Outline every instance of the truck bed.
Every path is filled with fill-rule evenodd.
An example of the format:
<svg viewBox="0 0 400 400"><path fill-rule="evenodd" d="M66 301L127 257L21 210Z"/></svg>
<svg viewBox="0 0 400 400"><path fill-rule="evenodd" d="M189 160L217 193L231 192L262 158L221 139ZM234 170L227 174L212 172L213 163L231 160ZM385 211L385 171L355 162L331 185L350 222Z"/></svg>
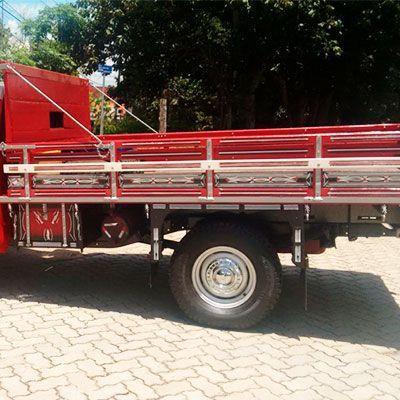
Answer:
<svg viewBox="0 0 400 400"><path fill-rule="evenodd" d="M351 126L234 131L221 131L148 134L104 135L100 146L88 140L3 145L5 160L4 170L7 176L7 190L0 200L6 203L31 202L36 203L134 203L237 204L303 204L307 203L362 204L397 204L400 200L400 125L368 125L364 126Z"/></svg>

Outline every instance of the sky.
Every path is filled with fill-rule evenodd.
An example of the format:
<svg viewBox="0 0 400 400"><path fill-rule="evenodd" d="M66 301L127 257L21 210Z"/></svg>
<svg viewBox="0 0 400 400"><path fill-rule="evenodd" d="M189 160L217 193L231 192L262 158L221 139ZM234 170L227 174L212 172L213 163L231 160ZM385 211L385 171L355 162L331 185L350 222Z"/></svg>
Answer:
<svg viewBox="0 0 400 400"><path fill-rule="evenodd" d="M5 7L9 12L13 13L16 18L13 17L6 12L4 14L4 21L6 26L15 34L19 34L19 23L18 19L31 18L36 16L40 10L47 6L55 6L62 3L73 2L70 0L5 0Z"/></svg>
<svg viewBox="0 0 400 400"><path fill-rule="evenodd" d="M72 0L4 0L6 9L14 14L18 19L31 18L36 17L40 10L47 6L56 6L57 4L68 3L72 3ZM20 22L15 18L4 12L4 20L6 27L8 27L15 36L20 36L19 26ZM98 85L102 84L102 78L101 74L97 72L88 77ZM114 72L110 76L106 77L106 86L114 85L116 80L116 73Z"/></svg>

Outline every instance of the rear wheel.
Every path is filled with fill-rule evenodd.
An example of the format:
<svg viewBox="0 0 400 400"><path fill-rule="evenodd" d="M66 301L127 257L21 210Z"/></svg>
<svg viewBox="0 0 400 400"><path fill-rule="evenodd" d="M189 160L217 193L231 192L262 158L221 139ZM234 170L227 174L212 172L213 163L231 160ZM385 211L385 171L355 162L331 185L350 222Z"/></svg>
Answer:
<svg viewBox="0 0 400 400"><path fill-rule="evenodd" d="M280 268L279 259L261 232L248 226L232 221L214 221L202 223L194 228L181 242L172 259L170 279L172 291L180 307L190 318L203 324L221 328L242 329L253 325L260 321L275 305L281 292Z"/></svg>

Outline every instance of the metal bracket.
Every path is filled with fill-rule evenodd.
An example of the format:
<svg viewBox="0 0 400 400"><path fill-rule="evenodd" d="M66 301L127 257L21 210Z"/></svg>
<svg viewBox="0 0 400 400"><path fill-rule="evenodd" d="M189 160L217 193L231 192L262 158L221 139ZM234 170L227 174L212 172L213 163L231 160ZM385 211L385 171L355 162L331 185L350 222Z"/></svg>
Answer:
<svg viewBox="0 0 400 400"><path fill-rule="evenodd" d="M304 308L307 312L308 303L307 276L307 270L309 266L308 257L306 253L305 244L305 229L304 220L309 214L309 210L304 206L300 206L298 210L286 211L289 218L289 223L291 227L292 231L292 243L293 247L292 254L292 260L295 265L300 268L300 275L302 282L303 290L303 294Z"/></svg>
<svg viewBox="0 0 400 400"><path fill-rule="evenodd" d="M386 221L386 217L388 212L388 208L386 204L382 204L384 205L381 205L380 210L381 208L381 221L384 222Z"/></svg>
<svg viewBox="0 0 400 400"><path fill-rule="evenodd" d="M165 209L157 209L150 205L149 210L150 227L151 235L150 243L151 247L150 256L151 262L149 278L149 285L151 289L156 275L159 269L159 265L160 259L162 255L163 241L163 226L165 218L169 211Z"/></svg>
<svg viewBox="0 0 400 400"><path fill-rule="evenodd" d="M310 205L307 204L304 206L305 210L305 220L308 222L310 219L310 215L311 209Z"/></svg>

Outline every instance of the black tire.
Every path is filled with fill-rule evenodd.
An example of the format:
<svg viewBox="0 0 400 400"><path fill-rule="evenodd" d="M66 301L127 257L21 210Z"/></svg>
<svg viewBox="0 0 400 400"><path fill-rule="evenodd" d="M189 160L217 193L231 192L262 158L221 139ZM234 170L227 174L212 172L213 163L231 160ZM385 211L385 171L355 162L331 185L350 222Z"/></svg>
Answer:
<svg viewBox="0 0 400 400"><path fill-rule="evenodd" d="M262 232L245 224L232 220L219 221L205 221L194 227L182 240L174 254L171 261L170 284L172 292L179 306L188 317L202 324L217 328L238 329L243 329L254 325L261 321L275 306L281 293L281 267L279 259ZM208 250L217 246L228 246L241 252L249 259L254 267L256 279L255 287L251 295L244 303L232 308L222 308L211 305L200 297L195 288L192 278L192 269L198 257Z"/></svg>

